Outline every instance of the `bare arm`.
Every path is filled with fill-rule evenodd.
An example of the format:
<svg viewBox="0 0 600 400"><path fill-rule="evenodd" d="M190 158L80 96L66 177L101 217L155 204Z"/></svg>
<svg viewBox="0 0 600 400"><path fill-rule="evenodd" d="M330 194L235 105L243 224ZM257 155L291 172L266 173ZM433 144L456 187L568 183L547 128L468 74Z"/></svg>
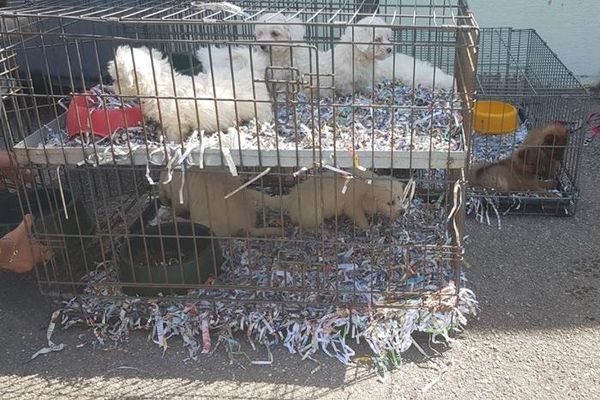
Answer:
<svg viewBox="0 0 600 400"><path fill-rule="evenodd" d="M16 160L11 155L8 151L4 150L0 150L0 175L4 175L8 179L14 183L18 182L18 176L19 174L24 181L29 183L34 182L35 174L33 170L27 169L21 169L22 167L18 165Z"/></svg>
<svg viewBox="0 0 600 400"><path fill-rule="evenodd" d="M4 150L0 150L0 169L2 169L2 170L11 168L11 164L10 155L8 151Z"/></svg>

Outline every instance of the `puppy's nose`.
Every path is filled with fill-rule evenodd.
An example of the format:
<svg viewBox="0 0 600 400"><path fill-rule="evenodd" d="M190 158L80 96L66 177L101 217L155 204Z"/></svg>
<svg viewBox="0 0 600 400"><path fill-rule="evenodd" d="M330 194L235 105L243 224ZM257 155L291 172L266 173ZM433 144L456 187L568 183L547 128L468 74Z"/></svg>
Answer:
<svg viewBox="0 0 600 400"><path fill-rule="evenodd" d="M387 53L391 53L392 52L392 48L389 48L389 46L386 50Z"/></svg>

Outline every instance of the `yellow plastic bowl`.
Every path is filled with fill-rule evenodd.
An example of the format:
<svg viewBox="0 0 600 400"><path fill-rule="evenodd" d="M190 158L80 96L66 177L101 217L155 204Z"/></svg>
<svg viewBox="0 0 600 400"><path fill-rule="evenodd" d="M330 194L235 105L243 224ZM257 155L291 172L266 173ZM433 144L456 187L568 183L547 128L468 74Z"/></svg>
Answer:
<svg viewBox="0 0 600 400"><path fill-rule="evenodd" d="M516 131L518 124L518 116L517 109L512 105L507 103L495 101L477 101L475 105L475 120L474 127L476 132L486 134L504 134Z"/></svg>

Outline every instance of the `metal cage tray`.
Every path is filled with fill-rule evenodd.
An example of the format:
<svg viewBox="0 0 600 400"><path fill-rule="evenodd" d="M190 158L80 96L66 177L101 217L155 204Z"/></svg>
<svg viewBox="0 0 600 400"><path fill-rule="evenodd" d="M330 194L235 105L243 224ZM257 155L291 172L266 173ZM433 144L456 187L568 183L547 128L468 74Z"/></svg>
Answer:
<svg viewBox="0 0 600 400"><path fill-rule="evenodd" d="M36 131L14 146L14 152L19 163L45 165L80 165L87 160L98 164L125 165L148 165L150 153L165 146L105 146L83 145L76 147L56 147L44 146L44 130L58 130L63 124L64 114ZM352 168L354 164L353 153L344 149L281 149L267 150L230 148L230 152L234 163L238 166L251 167L295 167L299 168L322 162L327 163L334 159L336 165L342 168ZM466 165L467 154L461 145L461 150L402 151L380 150L359 150L355 152L362 166L372 168L403 169L460 169ZM222 153L219 149L205 149L202 162L207 166L216 166L227 165ZM191 152L191 160L195 166L200 163L200 153L198 149ZM101 154L110 157L110 161L97 161L102 158ZM166 163L168 159L157 163L153 157L152 164ZM181 145L169 145L174 150ZM464 132L461 136L461 142L464 143ZM120 152L117 157L112 156L116 152Z"/></svg>

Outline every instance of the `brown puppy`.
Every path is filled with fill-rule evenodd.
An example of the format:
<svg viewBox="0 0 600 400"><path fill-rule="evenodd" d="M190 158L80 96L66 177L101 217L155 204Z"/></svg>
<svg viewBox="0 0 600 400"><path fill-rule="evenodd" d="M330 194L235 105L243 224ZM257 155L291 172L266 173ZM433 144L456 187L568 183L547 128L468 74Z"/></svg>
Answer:
<svg viewBox="0 0 600 400"><path fill-rule="evenodd" d="M539 149L536 151L532 150L518 149L511 157L492 164L480 165L471 169L469 176L469 180L471 184L478 186L495 189L501 191L544 191L552 187L539 179L536 173Z"/></svg>
<svg viewBox="0 0 600 400"><path fill-rule="evenodd" d="M397 217L403 209L402 201L404 186L401 182L394 179L380 179L375 175L372 184L356 179L347 180L339 174L327 173L322 176L311 177L294 187L288 195L279 197L264 196L266 206L273 208L281 208L287 211L293 223L298 225L305 229L315 229L321 225L324 219L344 215L352 218L358 227L365 230L369 227L367 216L378 213L392 217ZM342 190L347 183L346 191L343 195Z"/></svg>
<svg viewBox="0 0 600 400"><path fill-rule="evenodd" d="M187 170L185 174L185 180L183 190L183 205L180 201L179 191L181 186L182 172L174 171L172 181L164 185L167 178L166 172L161 173L159 196L162 203L173 208L177 216L189 218L192 222L207 226L218 236L234 236L238 235L261 236L269 236L281 234L281 230L273 227L257 228L256 223L257 215L254 203L257 192L246 189L241 190L227 199L223 198L242 185L240 178L224 173L193 170Z"/></svg>
<svg viewBox="0 0 600 400"><path fill-rule="evenodd" d="M558 172L559 165L563 158L568 139L566 128L560 125L550 125L543 128L536 129L530 132L520 147L508 158L495 163L476 166L471 169L469 179L472 184L484 187L492 188L502 191L544 191L556 187L555 182L545 182L539 179L555 179Z"/></svg>
<svg viewBox="0 0 600 400"><path fill-rule="evenodd" d="M544 179L555 179L561 162L562 162L568 142L567 130L565 126L558 124L553 124L533 130L529 133L520 147L527 150L532 149L535 153L539 155L537 162L537 175Z"/></svg>

